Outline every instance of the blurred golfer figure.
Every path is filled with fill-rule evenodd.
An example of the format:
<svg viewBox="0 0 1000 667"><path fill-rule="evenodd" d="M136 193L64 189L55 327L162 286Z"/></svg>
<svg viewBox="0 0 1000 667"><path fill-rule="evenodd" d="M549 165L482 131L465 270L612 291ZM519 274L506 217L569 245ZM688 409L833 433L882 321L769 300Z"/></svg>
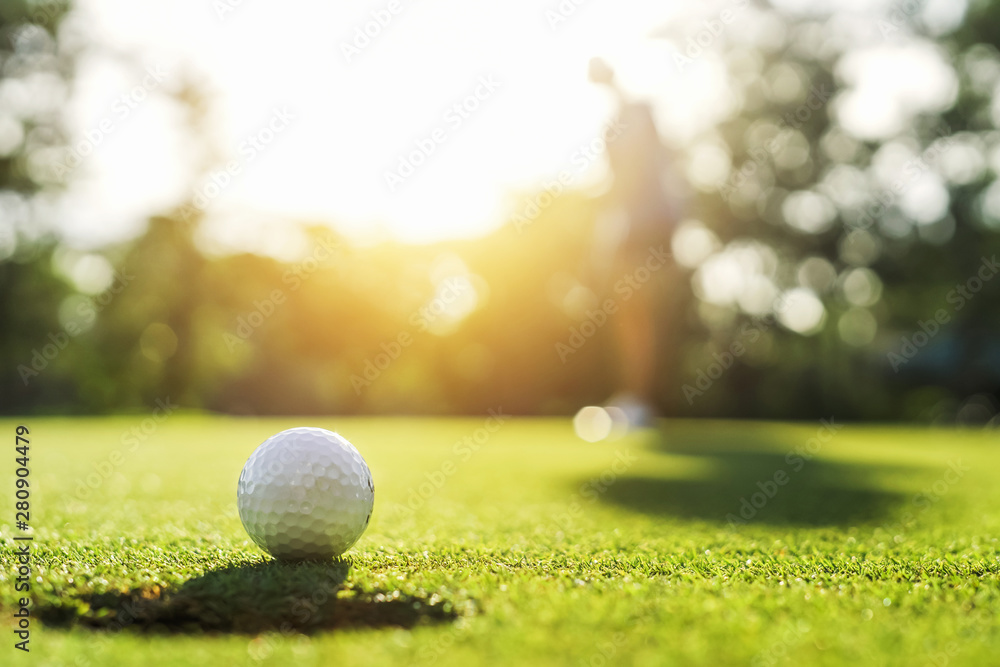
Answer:
<svg viewBox="0 0 1000 667"><path fill-rule="evenodd" d="M616 125L607 143L607 157L613 179L604 199L594 237L592 266L601 298L613 298L620 307L614 318L619 368L618 392L608 400L608 406L633 429L653 426L663 400L657 386L662 373L672 377L676 351L678 272L669 254L671 237L682 210L686 189L677 174L657 131L650 106L643 102L628 100L616 82L612 68L600 58L590 61L589 77L592 82L609 87L619 104ZM623 290L613 288L623 278L631 288Z"/></svg>

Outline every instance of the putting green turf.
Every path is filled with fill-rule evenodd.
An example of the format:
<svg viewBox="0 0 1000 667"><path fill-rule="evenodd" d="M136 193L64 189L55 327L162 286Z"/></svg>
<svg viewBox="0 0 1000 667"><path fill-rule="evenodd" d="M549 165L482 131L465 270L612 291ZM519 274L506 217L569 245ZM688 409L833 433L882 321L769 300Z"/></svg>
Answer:
<svg viewBox="0 0 1000 667"><path fill-rule="evenodd" d="M535 664L882 665L989 665L1000 661L1000 436L993 432L845 425L832 432L816 423L667 422L661 435L587 445L574 437L568 419L508 419L491 434L486 419L247 419L175 414L134 440L129 434L144 418L0 420L10 444L0 485L0 531L3 543L0 610L7 628L19 594L14 593L14 429L19 422L31 427L31 523L35 527L31 659L37 665ZM369 462L376 481L376 506L370 529L342 563L291 565L270 562L248 539L234 510L235 481L247 456L267 435L303 423L335 429L355 443ZM8 629L0 663L15 664L14 636ZM476 450L462 439L478 437L484 443Z"/></svg>

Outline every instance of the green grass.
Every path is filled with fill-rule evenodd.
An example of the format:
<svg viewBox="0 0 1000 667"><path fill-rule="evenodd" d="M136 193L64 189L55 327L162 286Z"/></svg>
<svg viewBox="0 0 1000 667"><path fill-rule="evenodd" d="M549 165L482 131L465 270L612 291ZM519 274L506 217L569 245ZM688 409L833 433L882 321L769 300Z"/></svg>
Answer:
<svg viewBox="0 0 1000 667"><path fill-rule="evenodd" d="M485 419L420 420L311 418L254 420L178 415L167 418L142 442L121 439L143 418L21 420L31 428L32 523L34 527L32 662L39 665L539 664L874 665L987 665L1000 655L1000 620L1000 439L992 432L844 425L801 467L793 454L818 434L819 424L669 422L660 436L589 445L574 438L568 420L509 420L476 451L454 446L483 426ZM368 461L376 479L376 508L369 531L341 563L295 565L272 562L249 541L234 510L235 479L251 449L276 431L303 423L337 429L356 444ZM0 486L0 612L8 628L16 601L13 555L14 420L0 421L10 443ZM726 521L758 490L758 481L775 494L742 525ZM1 663L14 665L14 635L6 631ZM788 475L783 486L765 484L781 471ZM949 474L952 462L969 470Z"/></svg>

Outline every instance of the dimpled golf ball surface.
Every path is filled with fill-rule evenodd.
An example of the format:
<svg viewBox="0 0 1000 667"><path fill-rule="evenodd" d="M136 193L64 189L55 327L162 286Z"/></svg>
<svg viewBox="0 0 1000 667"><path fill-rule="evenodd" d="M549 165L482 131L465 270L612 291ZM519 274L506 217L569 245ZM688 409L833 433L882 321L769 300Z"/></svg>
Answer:
<svg viewBox="0 0 1000 667"><path fill-rule="evenodd" d="M242 523L253 541L276 558L291 560L325 559L340 556L356 542L367 528L373 506L374 488L370 469L355 447L339 434L320 428L299 427L280 432L264 442L251 454L240 475L237 492L237 504Z"/></svg>

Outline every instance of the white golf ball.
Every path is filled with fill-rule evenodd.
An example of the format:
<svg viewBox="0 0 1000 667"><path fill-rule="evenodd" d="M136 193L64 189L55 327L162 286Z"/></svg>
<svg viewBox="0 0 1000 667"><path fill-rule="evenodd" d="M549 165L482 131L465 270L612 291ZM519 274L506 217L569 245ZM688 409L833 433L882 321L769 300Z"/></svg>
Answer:
<svg viewBox="0 0 1000 667"><path fill-rule="evenodd" d="M374 486L370 470L356 448L342 436L321 428L298 427L280 432L262 443L249 457L240 475L237 491L237 506L244 527L254 542L276 558L293 560L326 559L340 556L358 540L368 526L374 502Z"/></svg>

